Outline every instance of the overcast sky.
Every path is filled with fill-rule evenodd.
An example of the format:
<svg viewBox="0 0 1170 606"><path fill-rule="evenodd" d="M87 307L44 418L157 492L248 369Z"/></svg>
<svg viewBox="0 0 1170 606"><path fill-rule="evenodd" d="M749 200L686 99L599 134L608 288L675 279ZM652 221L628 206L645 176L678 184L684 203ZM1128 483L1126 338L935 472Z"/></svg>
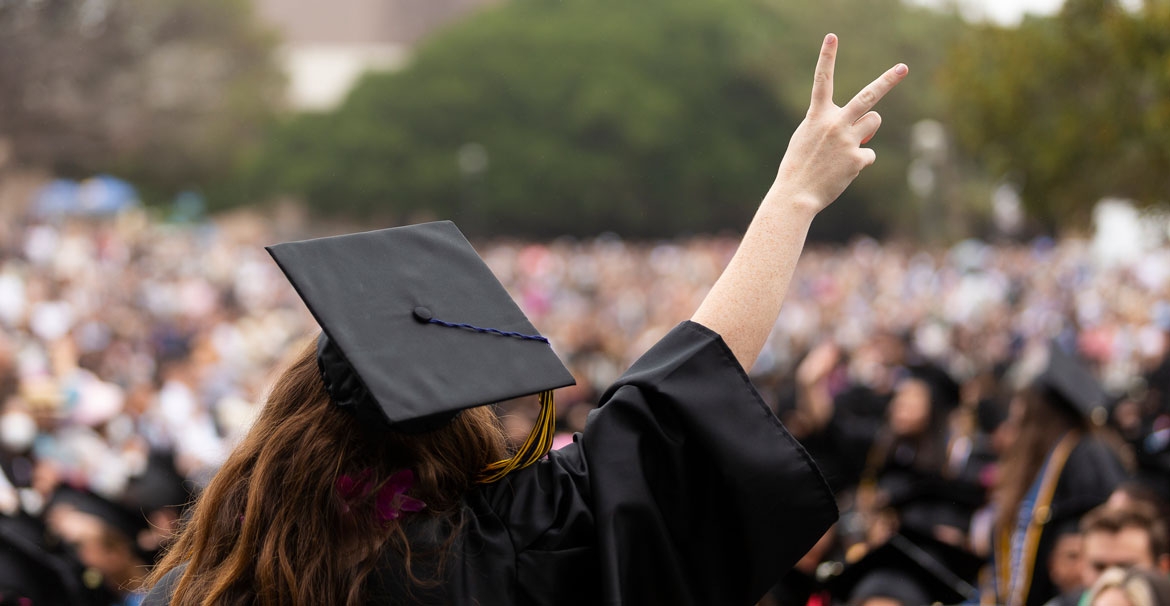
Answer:
<svg viewBox="0 0 1170 606"><path fill-rule="evenodd" d="M958 3L963 9L963 13L971 18L978 18L989 19L1003 24L1012 25L1018 23L1025 13L1044 15L1055 13L1063 5L1063 0L909 0L910 2L927 5L941 5ZM1141 0L1122 0L1123 5L1136 7L1141 5Z"/></svg>
<svg viewBox="0 0 1170 606"><path fill-rule="evenodd" d="M1063 0L979 0L971 3L977 5L989 18L1002 23L1017 23L1025 12L1041 14L1050 14L1056 12L1063 3Z"/></svg>

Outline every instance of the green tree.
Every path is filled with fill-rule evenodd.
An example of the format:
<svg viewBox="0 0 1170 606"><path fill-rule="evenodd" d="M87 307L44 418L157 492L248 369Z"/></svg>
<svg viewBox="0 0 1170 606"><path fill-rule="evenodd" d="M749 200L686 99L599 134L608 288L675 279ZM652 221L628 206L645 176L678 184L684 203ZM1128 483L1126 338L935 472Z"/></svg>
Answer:
<svg viewBox="0 0 1170 606"><path fill-rule="evenodd" d="M366 75L335 114L296 117L273 142L270 154L257 166L257 174L275 177L274 183L303 195L318 208L406 216L417 212L456 217L468 228L517 233L592 233L615 228L637 235L670 234L681 230L741 224L767 186L795 120L778 106L769 92L740 67L736 20L745 15L732 1L687 0L638 2L561 0L518 0L463 23L423 46L405 71Z"/></svg>
<svg viewBox="0 0 1170 606"><path fill-rule="evenodd" d="M924 40L942 43L946 28L925 25L952 22L943 14L906 9L896 0L874 1L882 8L848 12L844 0L829 0L849 17L847 28L834 28L832 20L815 17L823 7L794 9L776 0L643 0L514 0L458 24L424 44L404 71L366 75L336 112L290 118L253 168L257 191L300 194L318 210L409 218L431 215L454 218L471 231L537 234L589 234L612 229L637 237L742 227L772 180L791 133L806 110L819 39L828 31L840 31L846 43L838 96L850 95L892 63L927 55ZM858 230L877 231L905 197L906 125L895 125L879 134L879 178L853 190L821 225L822 234L842 237ZM929 96L895 95L881 105L895 123L921 114ZM872 23L879 18L902 24L919 43L885 41L878 53Z"/></svg>
<svg viewBox="0 0 1170 606"><path fill-rule="evenodd" d="M1046 228L1085 222L1093 205L1104 196L1124 196L1146 204L1166 200L1170 187L1170 14L1170 1L1148 0L1133 13L1112 0L1069 0L1058 16L1027 19L1016 29L982 25L959 40L949 54L943 86L949 97L950 118L965 149L995 175L1005 175L1020 187L1025 206Z"/></svg>

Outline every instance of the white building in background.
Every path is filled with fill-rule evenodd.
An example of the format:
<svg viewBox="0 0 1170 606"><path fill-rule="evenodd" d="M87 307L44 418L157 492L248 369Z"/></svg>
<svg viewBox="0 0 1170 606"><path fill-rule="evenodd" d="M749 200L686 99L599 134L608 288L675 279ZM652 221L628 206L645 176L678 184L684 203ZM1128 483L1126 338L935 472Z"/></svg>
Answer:
<svg viewBox="0 0 1170 606"><path fill-rule="evenodd" d="M393 69L402 66L415 44L429 33L477 8L501 0L254 0L259 17L277 28L283 37L281 59L289 80L288 89L289 101L294 108L306 110L327 110L338 104L363 72L372 69Z"/></svg>

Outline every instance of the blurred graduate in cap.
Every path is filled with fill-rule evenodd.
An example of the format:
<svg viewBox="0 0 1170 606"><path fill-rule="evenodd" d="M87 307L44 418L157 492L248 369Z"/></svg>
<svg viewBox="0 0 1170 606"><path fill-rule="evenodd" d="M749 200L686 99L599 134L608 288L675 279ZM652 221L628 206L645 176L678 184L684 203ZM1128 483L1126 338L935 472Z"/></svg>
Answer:
<svg viewBox="0 0 1170 606"><path fill-rule="evenodd" d="M147 519L141 512L86 490L75 489L68 486L59 486L47 505L44 516L48 529L69 548L84 567L82 578L87 587L94 591L104 591L107 596L103 603L107 605L136 606L142 601L141 586L153 557L150 552L139 545L139 538L147 529Z"/></svg>
<svg viewBox="0 0 1170 606"><path fill-rule="evenodd" d="M889 408L887 424L875 437L858 490L858 508L870 521L871 542L879 543L902 527L960 546L965 545L972 515L985 501L984 491L978 481L977 461L968 456L969 449L954 448L956 435L951 430L951 416L960 404L960 385L950 374L935 364L921 363L910 366L908 375L898 382Z"/></svg>
<svg viewBox="0 0 1170 606"><path fill-rule="evenodd" d="M794 134L775 180L727 268L693 316L665 336L610 388L574 443L551 453L554 390L574 380L454 225L441 222L272 246L270 252L322 327L322 333L302 350L275 384L256 423L204 491L152 578L154 586L145 604L754 604L836 521L835 500L811 459L775 417L746 377L776 319L811 221L875 158L863 144L881 124L871 106L908 73L904 65L893 67L841 108L832 101L832 76L838 40L831 34L824 41L809 114ZM498 420L486 405L519 397L539 397L543 411L527 441L509 453Z"/></svg>
<svg viewBox="0 0 1170 606"><path fill-rule="evenodd" d="M1086 368L1054 344L1027 350L1012 372L1012 380L1020 390L1012 402L1008 421L1016 438L1003 456L998 484L993 496L997 514L993 535L991 586L983 597L983 602L1013 606L1043 604L1059 593L1048 570L1049 557L1064 528L1075 525L1082 515L1107 500L1114 489L1128 477L1120 452L1102 426L1107 418L1107 396Z"/></svg>

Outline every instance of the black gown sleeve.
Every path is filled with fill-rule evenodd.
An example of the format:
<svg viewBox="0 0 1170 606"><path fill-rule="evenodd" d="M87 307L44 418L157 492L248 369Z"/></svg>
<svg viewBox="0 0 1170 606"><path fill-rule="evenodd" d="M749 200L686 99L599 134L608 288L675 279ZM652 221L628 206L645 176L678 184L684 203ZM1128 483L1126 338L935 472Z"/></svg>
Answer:
<svg viewBox="0 0 1170 606"><path fill-rule="evenodd" d="M838 517L834 497L811 458L767 407L720 336L701 325L686 321L666 336L609 389L575 442L538 464L482 490L478 496L505 527L516 558L515 580L520 604L754 604L816 542Z"/></svg>

